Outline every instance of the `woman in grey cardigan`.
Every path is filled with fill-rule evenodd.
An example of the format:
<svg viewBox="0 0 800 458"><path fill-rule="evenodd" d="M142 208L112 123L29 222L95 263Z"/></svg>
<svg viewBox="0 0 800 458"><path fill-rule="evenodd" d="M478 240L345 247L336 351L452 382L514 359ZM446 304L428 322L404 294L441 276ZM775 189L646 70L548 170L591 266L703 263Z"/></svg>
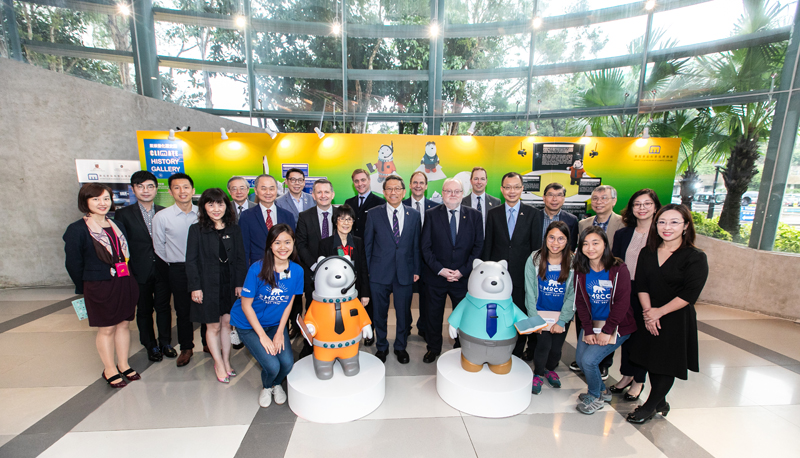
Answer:
<svg viewBox="0 0 800 458"><path fill-rule="evenodd" d="M545 378L553 388L560 388L561 384L558 374L554 371L561 358L562 349L567 333L568 325L574 315L575 293L572 268L572 254L568 247L570 236L569 229L564 222L554 221L547 227L544 246L528 258L525 269L525 290L527 314L532 317L539 316L548 321L548 328L541 331L537 338L534 353L534 375L532 383L532 393L539 394Z"/></svg>

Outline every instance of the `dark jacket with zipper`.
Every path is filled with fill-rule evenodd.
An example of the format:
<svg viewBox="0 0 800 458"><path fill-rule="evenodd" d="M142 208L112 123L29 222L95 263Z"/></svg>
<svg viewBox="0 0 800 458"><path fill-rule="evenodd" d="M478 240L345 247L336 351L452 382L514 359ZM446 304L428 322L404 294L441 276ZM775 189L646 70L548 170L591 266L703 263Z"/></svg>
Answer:
<svg viewBox="0 0 800 458"><path fill-rule="evenodd" d="M632 309L630 305L631 284L630 275L627 267L623 262L609 269L609 279L613 281L609 314L605 324L601 330L604 334L612 335L617 328L618 335L623 336L633 333L637 328ZM586 336L593 333L591 310L591 303L586 290L586 274L575 271L575 302L576 312L580 318L581 326Z"/></svg>

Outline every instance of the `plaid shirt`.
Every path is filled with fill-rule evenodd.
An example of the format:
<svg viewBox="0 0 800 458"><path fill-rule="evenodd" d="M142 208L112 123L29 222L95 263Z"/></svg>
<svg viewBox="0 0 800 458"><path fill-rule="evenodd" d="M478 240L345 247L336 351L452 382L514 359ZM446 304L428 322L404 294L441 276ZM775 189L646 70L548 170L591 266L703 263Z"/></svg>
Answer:
<svg viewBox="0 0 800 458"><path fill-rule="evenodd" d="M150 235L152 238L152 221L155 214L155 205L151 205L151 209L149 211L145 209L140 202L138 204L144 220L148 229Z"/></svg>
<svg viewBox="0 0 800 458"><path fill-rule="evenodd" d="M559 210L557 214L550 218L546 211L543 211L543 221L542 240L542 244L544 244L546 236L547 228L552 222L557 221L561 221L560 216L563 210Z"/></svg>

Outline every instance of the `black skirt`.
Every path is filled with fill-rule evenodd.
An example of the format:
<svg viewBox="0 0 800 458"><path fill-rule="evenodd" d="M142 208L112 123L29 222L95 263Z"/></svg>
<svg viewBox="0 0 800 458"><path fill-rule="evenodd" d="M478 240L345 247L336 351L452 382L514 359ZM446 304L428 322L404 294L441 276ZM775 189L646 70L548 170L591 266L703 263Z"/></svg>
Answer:
<svg viewBox="0 0 800 458"><path fill-rule="evenodd" d="M113 277L109 280L84 282L84 297L90 327L103 327L114 326L124 321L132 321L135 316L135 311L139 295L139 288L133 276Z"/></svg>

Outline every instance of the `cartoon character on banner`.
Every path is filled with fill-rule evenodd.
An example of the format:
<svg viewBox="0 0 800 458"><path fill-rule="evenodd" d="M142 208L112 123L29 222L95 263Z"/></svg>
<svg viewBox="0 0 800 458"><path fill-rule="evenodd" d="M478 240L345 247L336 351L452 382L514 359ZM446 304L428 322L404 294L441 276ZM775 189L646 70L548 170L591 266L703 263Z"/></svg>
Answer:
<svg viewBox="0 0 800 458"><path fill-rule="evenodd" d="M497 262L474 259L473 268L468 281L468 294L457 306L448 319L450 337L454 339L458 337L461 344L461 364L463 369L469 372L479 372L485 363L494 374L508 374L512 366L512 355L517 339L517 333L528 334L544 329L548 324L540 317L529 317L513 303L511 298L512 284L505 259Z"/></svg>
<svg viewBox="0 0 800 458"><path fill-rule="evenodd" d="M395 173L396 169L393 158L393 142L389 145L381 145L378 152L378 161L374 164L370 163L366 165L371 173L378 172L378 183L382 184L389 175Z"/></svg>
<svg viewBox="0 0 800 458"><path fill-rule="evenodd" d="M570 185L575 185L579 183L579 179L585 176L585 172L582 161L578 159L574 162L573 166L567 168L567 170L570 170Z"/></svg>
<svg viewBox="0 0 800 458"><path fill-rule="evenodd" d="M334 362L338 359L345 375L349 377L358 374L360 370L359 359L359 344L362 338L373 338L371 321L358 296L355 286L356 272L349 256L318 257L316 265L312 267L314 284L313 299L304 317L298 316L297 321L302 334L313 347L313 364L316 376L321 380L327 380L333 377Z"/></svg>
<svg viewBox="0 0 800 458"><path fill-rule="evenodd" d="M425 151L421 160L420 165L416 170L426 174L428 181L434 181L447 178L440 165L440 160L437 152L437 148L435 142L427 142L425 146Z"/></svg>

